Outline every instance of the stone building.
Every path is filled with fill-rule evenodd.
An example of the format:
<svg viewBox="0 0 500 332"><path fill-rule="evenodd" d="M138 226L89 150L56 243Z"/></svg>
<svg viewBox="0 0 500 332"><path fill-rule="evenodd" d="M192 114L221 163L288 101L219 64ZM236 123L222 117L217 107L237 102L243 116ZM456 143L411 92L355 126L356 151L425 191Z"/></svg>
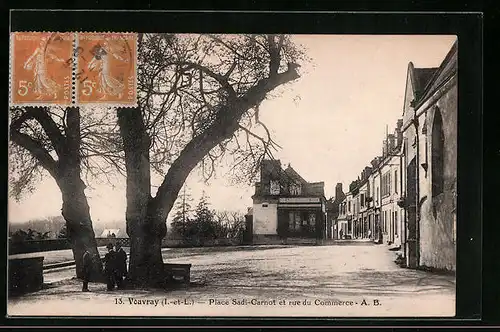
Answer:
<svg viewBox="0 0 500 332"><path fill-rule="evenodd" d="M403 116L404 156L404 188L406 195L404 204L406 212L407 232L407 242L405 252L408 267L424 266L452 270L456 268L456 210L457 156L457 43L455 43L438 68L415 68L411 62L408 66Z"/></svg>
<svg viewBox="0 0 500 332"><path fill-rule="evenodd" d="M261 165L260 182L255 183L255 193L252 197L253 201L253 223L252 227L253 243L265 243L282 242L290 240L309 242L325 239L326 235L325 219L326 215L326 199L324 193L324 182L308 182L304 179L289 165L286 169L282 168L279 160L264 160Z"/></svg>
<svg viewBox="0 0 500 332"><path fill-rule="evenodd" d="M352 193L348 191L345 196L340 205L339 214L337 218L336 225L336 233L337 239L341 239L351 237L352 239Z"/></svg>
<svg viewBox="0 0 500 332"><path fill-rule="evenodd" d="M403 134L402 133L402 120L398 120L394 133L387 134L382 146L382 156L374 158L371 162L371 166L366 166L356 181L351 182L346 198L342 204L347 206L346 212L339 215L338 223L345 225L344 234L351 234L345 231L349 228L349 217L352 221L352 237L360 239L371 239L380 243L385 243L394 247L399 247L402 243L402 230L404 226L403 210L398 204L402 195L401 167ZM348 210L352 202L352 213Z"/></svg>
<svg viewBox="0 0 500 332"><path fill-rule="evenodd" d="M382 149L382 156L374 158L357 179L351 182L348 193L340 205L340 211L337 223L346 235L351 235L355 238L369 237L378 242L387 244L393 247L400 247L408 267L426 266L441 269L455 270L456 264L457 129L457 44L456 41L438 68L417 68L410 62L408 66L402 119L398 120L394 132L386 135Z"/></svg>
<svg viewBox="0 0 500 332"><path fill-rule="evenodd" d="M337 183L335 189L335 196L327 200L326 209L326 239L338 239L338 226L336 223L340 214L341 204L347 195L343 192L343 188L342 183Z"/></svg>

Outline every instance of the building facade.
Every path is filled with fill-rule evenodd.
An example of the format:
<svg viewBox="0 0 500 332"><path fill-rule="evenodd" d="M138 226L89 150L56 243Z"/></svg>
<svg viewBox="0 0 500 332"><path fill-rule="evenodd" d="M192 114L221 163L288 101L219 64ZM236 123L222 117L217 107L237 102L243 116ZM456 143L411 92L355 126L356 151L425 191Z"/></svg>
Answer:
<svg viewBox="0 0 500 332"><path fill-rule="evenodd" d="M400 247L404 241L402 238L404 225L403 219L404 213L403 209L399 204L403 193L401 177L403 136L402 129L403 120L398 120L394 133L387 134L382 146L382 155L373 159L370 166L364 168L357 180L351 182L350 187L343 204L347 206L346 215L340 213L338 223L346 224L348 230L349 208L352 203L352 222L353 226L352 237L359 239L371 239L379 243L385 243L394 247Z"/></svg>
<svg viewBox="0 0 500 332"><path fill-rule="evenodd" d="M341 207L342 203L346 196L343 191L343 187L342 183L337 183L335 189L335 196L327 201L327 205L326 212L327 210L326 218L327 222L326 223L326 239L338 239L339 232L337 222L341 213Z"/></svg>
<svg viewBox="0 0 500 332"><path fill-rule="evenodd" d="M443 269L456 270L456 230L457 136L457 45L456 42L438 68L415 68L411 62L408 66L405 99L403 112L405 192L406 192L405 207L407 214L408 243L405 251L408 267L425 266Z"/></svg>
<svg viewBox="0 0 500 332"><path fill-rule="evenodd" d="M253 243L259 243L282 242L287 239L322 240L326 238L326 229L325 225L326 215L326 199L324 193L324 182L317 182L311 183L304 180L289 164L286 170L282 168L279 160L264 160L261 165L261 179L255 186L255 193L252 197L253 201L252 231L253 237Z"/></svg>
<svg viewBox="0 0 500 332"><path fill-rule="evenodd" d="M351 183L346 197L340 204L340 211L337 223L345 234L351 234L355 238L370 238L377 242L400 248L408 267L414 268L424 266L455 271L456 267L456 212L457 178L457 41L438 68L417 68L410 62L408 66L402 119L398 120L394 132L387 135L383 143L382 156L374 158L357 179ZM350 219L353 223L352 233L349 227Z"/></svg>

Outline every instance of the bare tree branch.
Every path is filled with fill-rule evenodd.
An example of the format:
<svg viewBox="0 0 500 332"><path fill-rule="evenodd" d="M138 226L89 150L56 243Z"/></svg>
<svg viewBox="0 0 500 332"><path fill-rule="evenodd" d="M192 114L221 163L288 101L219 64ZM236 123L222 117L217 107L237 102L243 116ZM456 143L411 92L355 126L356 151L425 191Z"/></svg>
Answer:
<svg viewBox="0 0 500 332"><path fill-rule="evenodd" d="M11 132L11 138L13 142L22 147L31 153L40 163L53 177L57 177L57 163L47 151L42 144L41 144L27 135L19 132L16 130Z"/></svg>

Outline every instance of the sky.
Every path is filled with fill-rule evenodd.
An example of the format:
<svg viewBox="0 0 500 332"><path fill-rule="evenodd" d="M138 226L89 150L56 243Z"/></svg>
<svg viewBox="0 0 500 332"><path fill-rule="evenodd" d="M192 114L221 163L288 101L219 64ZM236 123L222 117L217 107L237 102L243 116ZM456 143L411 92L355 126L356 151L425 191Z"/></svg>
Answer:
<svg viewBox="0 0 500 332"><path fill-rule="evenodd" d="M260 107L260 120L268 126L275 140L282 148L274 154L285 167L289 164L309 182L324 181L326 197L333 197L335 185L340 182L346 191L349 183L356 178L375 156L380 155L387 125L391 133L402 114L407 68L410 61L418 68L427 67L438 67L455 41L457 36L431 35L296 35L292 40L304 46L311 61L302 65L300 79L279 89L277 96L264 101ZM191 173L186 183L195 203L204 191L213 209L245 212L252 204L253 187L244 182L237 184L229 182L223 169L208 183L203 183L197 170ZM27 195L19 202L9 199L8 212L9 222L22 222L28 220L60 215L62 203L60 192L53 179L47 176L40 184L34 193ZM119 178L114 187L93 183L86 191L94 223L123 220L125 226L125 181ZM153 185L160 185L160 179L155 179Z"/></svg>

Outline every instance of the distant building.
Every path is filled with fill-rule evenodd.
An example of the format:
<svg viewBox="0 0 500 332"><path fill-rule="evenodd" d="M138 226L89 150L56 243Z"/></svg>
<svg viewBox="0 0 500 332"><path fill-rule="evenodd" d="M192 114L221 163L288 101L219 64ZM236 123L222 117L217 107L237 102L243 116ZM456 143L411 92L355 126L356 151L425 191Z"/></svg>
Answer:
<svg viewBox="0 0 500 332"><path fill-rule="evenodd" d="M252 216L253 243L261 243L278 242L289 239L320 240L326 238L325 220L326 214L326 199L324 193L324 182L308 182L303 178L289 165L286 169L282 168L279 160L264 160L261 165L260 182L255 183L255 193L252 197L253 201Z"/></svg>
<svg viewBox="0 0 500 332"><path fill-rule="evenodd" d="M403 140L402 129L402 120L398 120L394 132L386 135L386 139L382 142L382 155L373 159L370 164L364 168L357 179L351 182L345 198L340 204L341 208L337 222L345 238L370 239L376 242L388 244L392 247L400 247L402 243L402 237L404 225L403 210L398 204L403 194L403 189L401 177L402 144Z"/></svg>
<svg viewBox="0 0 500 332"><path fill-rule="evenodd" d="M106 238L119 237L120 233L120 229L104 229L100 237L101 238Z"/></svg>
<svg viewBox="0 0 500 332"><path fill-rule="evenodd" d="M340 204L339 209L339 214L337 218L336 225L336 239L341 239L349 237L353 238L352 237L352 193L348 192L343 200Z"/></svg>
<svg viewBox="0 0 500 332"><path fill-rule="evenodd" d="M339 216L342 201L344 200L346 196L344 192L343 193L342 183L337 183L335 190L335 196L327 201L326 210L327 214L326 215L326 239L338 239L338 226L336 222Z"/></svg>

